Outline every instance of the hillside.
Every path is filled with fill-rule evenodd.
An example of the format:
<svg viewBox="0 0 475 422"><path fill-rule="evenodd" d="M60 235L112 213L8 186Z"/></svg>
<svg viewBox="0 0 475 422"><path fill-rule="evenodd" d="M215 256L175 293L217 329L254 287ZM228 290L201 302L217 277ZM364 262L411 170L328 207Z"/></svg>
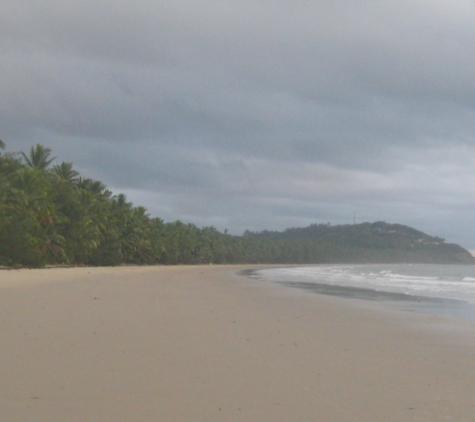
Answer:
<svg viewBox="0 0 475 422"><path fill-rule="evenodd" d="M254 232L246 232L246 236L257 239L266 240L273 242L298 242L303 244L312 245L315 250L319 249L321 262L363 262L434 263L461 263L466 264L475 263L475 259L467 250L456 244L447 243L441 238L431 236L413 228L399 224L392 224L381 222L331 226L327 224L314 224L304 228L291 228L281 232L270 231Z"/></svg>

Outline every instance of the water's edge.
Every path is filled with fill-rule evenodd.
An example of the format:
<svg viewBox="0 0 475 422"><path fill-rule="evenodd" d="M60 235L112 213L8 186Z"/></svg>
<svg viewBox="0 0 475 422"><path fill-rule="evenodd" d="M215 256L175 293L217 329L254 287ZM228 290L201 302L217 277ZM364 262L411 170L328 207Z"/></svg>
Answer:
<svg viewBox="0 0 475 422"><path fill-rule="evenodd" d="M296 288L314 294L332 296L349 300L356 300L379 305L386 308L399 311L449 316L463 319L471 322L475 322L475 306L467 302L455 299L438 298L377 290L373 289L322 283L310 282L297 282L292 280L278 281L266 278L260 273L261 269L246 269L244 270L239 270L237 274L254 280L271 282L283 286L290 288Z"/></svg>

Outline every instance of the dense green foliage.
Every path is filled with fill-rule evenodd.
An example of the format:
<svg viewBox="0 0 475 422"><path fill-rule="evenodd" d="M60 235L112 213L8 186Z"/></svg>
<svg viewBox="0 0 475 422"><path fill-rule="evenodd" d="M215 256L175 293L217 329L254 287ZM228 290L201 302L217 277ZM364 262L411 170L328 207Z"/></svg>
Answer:
<svg viewBox="0 0 475 422"><path fill-rule="evenodd" d="M295 245L288 250L292 255L294 263L335 263L339 262L364 263L375 263L379 262L392 263L474 263L475 260L469 252L458 245L445 243L444 239L437 237L433 237L407 226L381 222L350 225L331 226L327 224L315 224L305 228L294 228L288 229L283 232L273 232L265 231L258 233L245 232L245 235L265 241L278 242L282 244Z"/></svg>
<svg viewBox="0 0 475 422"><path fill-rule="evenodd" d="M165 223L159 218L149 218L145 208L133 206L123 194L114 195L101 182L81 177L68 162L52 166L51 150L37 144L28 154L0 153L0 265L37 267L49 264L93 265L147 264L264 263L409 262L471 263L473 259L469 253L458 245L446 244L443 239L432 237L406 226L388 224L383 222L341 226L313 225L306 228L294 228L279 232L246 233L240 237L218 232L214 227L199 228L194 225L181 222ZM5 148L0 140L0 150Z"/></svg>

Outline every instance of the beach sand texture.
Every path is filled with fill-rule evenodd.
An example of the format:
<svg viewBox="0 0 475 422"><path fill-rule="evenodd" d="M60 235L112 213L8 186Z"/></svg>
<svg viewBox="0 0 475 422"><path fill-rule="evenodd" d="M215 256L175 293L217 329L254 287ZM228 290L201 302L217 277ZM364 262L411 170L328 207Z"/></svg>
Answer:
<svg viewBox="0 0 475 422"><path fill-rule="evenodd" d="M472 327L463 325L459 331L446 329L444 320L422 315L402 315L365 308L343 299L323 297L234 275L239 267L203 266L87 268L0 271L0 422L149 422L153 421L206 422L220 421L273 422L320 421L324 422L475 421L475 348Z"/></svg>

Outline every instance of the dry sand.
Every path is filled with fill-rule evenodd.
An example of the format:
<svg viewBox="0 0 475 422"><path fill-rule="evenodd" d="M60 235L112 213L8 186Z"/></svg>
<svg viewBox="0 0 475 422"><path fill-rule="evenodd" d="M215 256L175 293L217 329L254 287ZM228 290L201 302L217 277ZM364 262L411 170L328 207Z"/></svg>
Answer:
<svg viewBox="0 0 475 422"><path fill-rule="evenodd" d="M444 320L425 316L403 315L364 308L351 301L309 294L234 275L235 267L130 267L0 271L0 422L134 422L169 421L186 422L241 421L290 422L307 421L340 422L475 421L475 349L472 326L460 324L460 331L446 329Z"/></svg>

